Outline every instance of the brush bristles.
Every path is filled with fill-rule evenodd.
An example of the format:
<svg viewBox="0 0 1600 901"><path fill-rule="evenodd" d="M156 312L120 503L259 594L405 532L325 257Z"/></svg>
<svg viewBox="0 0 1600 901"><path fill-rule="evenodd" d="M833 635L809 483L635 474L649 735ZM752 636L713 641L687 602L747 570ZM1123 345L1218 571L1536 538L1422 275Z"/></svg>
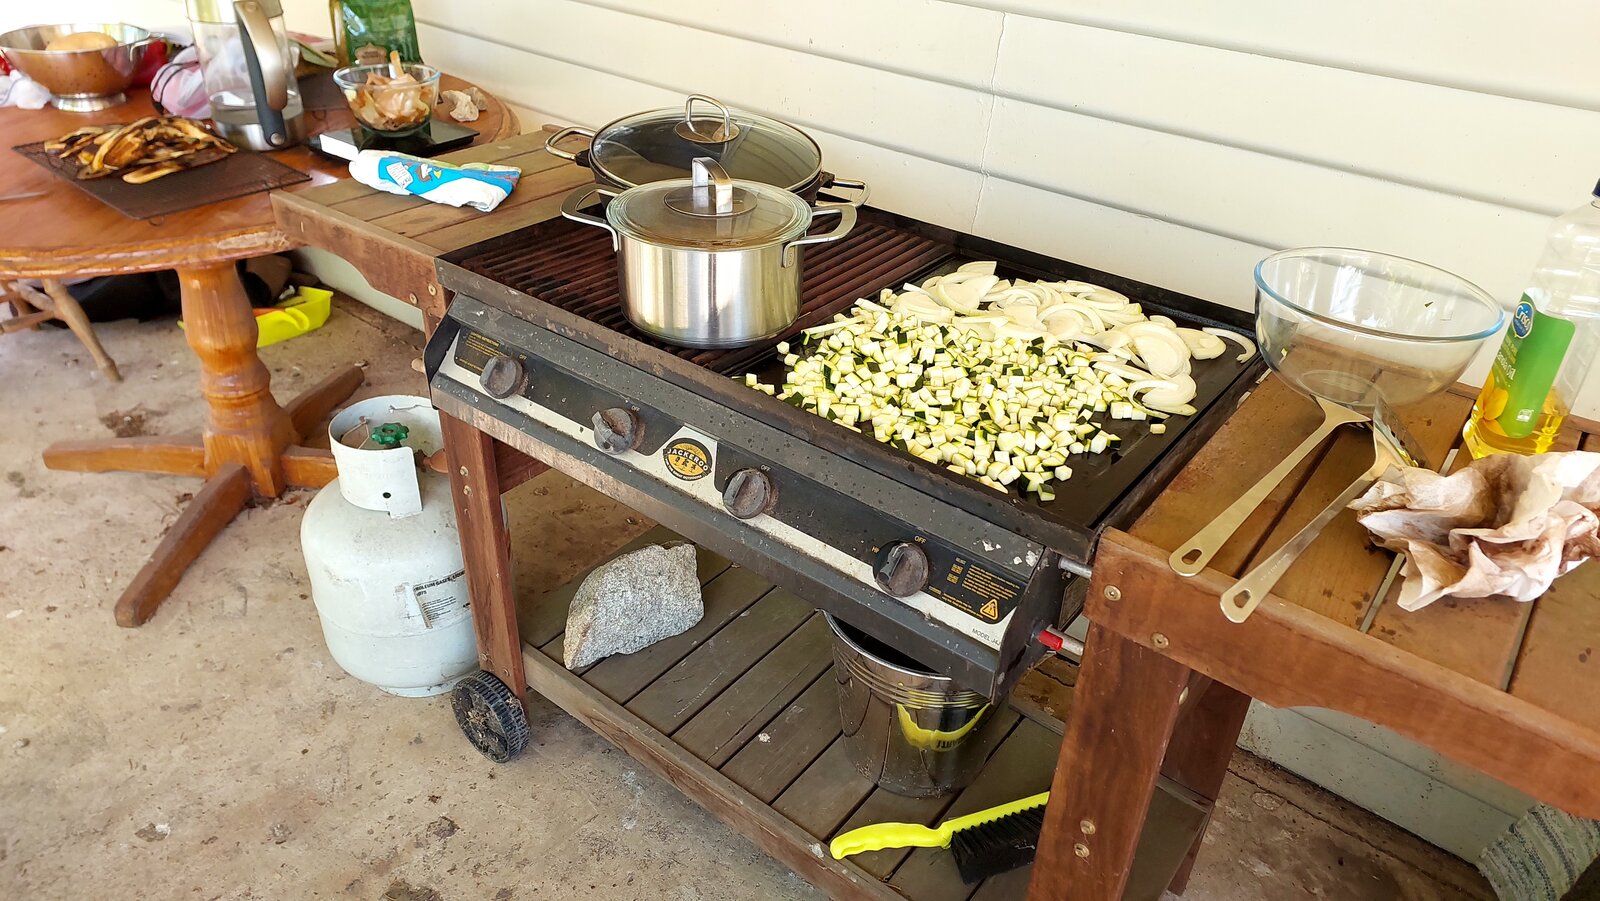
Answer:
<svg viewBox="0 0 1600 901"><path fill-rule="evenodd" d="M1007 872L1030 863L1034 858L1043 826L1045 805L1039 805L953 833L950 848L963 883L974 885L989 877Z"/></svg>

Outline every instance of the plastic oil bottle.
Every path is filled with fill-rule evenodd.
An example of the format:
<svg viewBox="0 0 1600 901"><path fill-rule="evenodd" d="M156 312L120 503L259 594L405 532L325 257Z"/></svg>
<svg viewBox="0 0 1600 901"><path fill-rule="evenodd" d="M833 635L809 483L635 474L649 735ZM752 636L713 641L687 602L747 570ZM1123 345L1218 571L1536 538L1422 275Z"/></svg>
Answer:
<svg viewBox="0 0 1600 901"><path fill-rule="evenodd" d="M1476 401L1463 435L1465 446L1475 459L1494 453L1543 453L1551 447L1600 350L1600 188L1598 184L1590 201L1555 220L1548 235L1547 246L1516 309L1485 384Z"/></svg>

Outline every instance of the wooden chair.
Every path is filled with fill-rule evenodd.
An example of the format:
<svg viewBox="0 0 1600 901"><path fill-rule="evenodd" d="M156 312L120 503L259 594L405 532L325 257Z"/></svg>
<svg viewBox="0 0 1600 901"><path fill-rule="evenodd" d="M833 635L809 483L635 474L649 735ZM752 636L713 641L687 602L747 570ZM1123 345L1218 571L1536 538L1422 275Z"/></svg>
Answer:
<svg viewBox="0 0 1600 901"><path fill-rule="evenodd" d="M84 345L101 371L111 381L122 381L116 365L99 341L87 316L78 302L60 281L46 279L41 282L42 290L20 282L10 284L8 293L0 284L0 303L10 303L14 314L11 318L0 320L0 334L38 329L40 323L54 319L62 320Z"/></svg>

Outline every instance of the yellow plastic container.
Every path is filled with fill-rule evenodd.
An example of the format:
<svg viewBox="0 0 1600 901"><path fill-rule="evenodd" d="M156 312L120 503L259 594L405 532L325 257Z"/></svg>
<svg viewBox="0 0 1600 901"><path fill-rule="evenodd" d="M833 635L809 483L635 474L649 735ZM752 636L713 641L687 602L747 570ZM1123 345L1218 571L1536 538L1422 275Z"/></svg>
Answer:
<svg viewBox="0 0 1600 901"><path fill-rule="evenodd" d="M265 347L307 333L323 326L329 317L333 292L325 289L300 287L296 294L272 308L256 310L258 333L257 348Z"/></svg>
<svg viewBox="0 0 1600 901"><path fill-rule="evenodd" d="M261 348L290 339L322 327L330 316L333 291L318 288L300 287L295 294L271 308L254 310L259 333L256 347ZM181 330L186 326L181 319L178 323Z"/></svg>

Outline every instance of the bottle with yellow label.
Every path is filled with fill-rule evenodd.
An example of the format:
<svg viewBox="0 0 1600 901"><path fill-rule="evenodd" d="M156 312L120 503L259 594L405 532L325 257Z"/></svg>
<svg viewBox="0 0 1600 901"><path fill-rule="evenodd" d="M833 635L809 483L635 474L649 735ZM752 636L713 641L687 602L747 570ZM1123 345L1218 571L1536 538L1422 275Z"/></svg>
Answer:
<svg viewBox="0 0 1600 901"><path fill-rule="evenodd" d="M1465 446L1475 459L1494 453L1542 453L1550 449L1600 350L1600 188L1598 184L1590 202L1555 220L1549 233L1547 247L1510 319L1509 327L1464 431Z"/></svg>

